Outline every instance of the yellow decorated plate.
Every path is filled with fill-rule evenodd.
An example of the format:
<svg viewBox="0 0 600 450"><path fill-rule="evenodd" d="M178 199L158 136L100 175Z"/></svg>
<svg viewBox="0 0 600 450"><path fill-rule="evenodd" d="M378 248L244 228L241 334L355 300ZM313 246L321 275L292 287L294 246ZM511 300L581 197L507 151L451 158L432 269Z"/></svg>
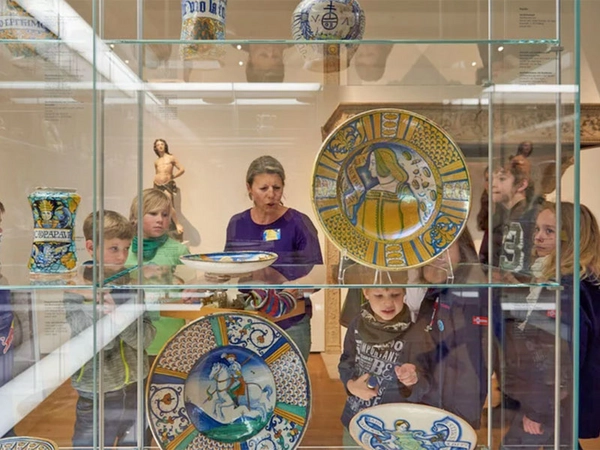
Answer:
<svg viewBox="0 0 600 450"><path fill-rule="evenodd" d="M408 111L396 109L378 109L356 115L340 125L331 133L322 145L313 170L312 197L316 214L326 233L335 245L349 257L363 265L390 270L399 270L423 265L435 258L452 244L465 227L470 207L471 187L465 160L461 151L446 132L427 118Z"/></svg>

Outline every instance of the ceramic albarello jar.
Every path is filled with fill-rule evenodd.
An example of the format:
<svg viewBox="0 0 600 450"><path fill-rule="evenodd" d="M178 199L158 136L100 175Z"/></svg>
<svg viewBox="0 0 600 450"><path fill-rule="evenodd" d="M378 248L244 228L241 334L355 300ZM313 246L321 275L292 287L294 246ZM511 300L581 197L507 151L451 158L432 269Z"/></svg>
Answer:
<svg viewBox="0 0 600 450"><path fill-rule="evenodd" d="M32 211L34 224L33 244L28 266L31 274L57 274L69 272L75 269L77 260L74 236L76 213L77 208L80 202L80 196L72 189L46 188L38 188L28 196Z"/></svg>
<svg viewBox="0 0 600 450"><path fill-rule="evenodd" d="M227 0L181 0L182 14L181 41L198 41L203 40L212 41L225 40ZM199 42L181 45L181 56L184 61L198 61L193 66L202 69L218 69L223 65L222 60L225 55L225 44L209 43L204 44Z"/></svg>

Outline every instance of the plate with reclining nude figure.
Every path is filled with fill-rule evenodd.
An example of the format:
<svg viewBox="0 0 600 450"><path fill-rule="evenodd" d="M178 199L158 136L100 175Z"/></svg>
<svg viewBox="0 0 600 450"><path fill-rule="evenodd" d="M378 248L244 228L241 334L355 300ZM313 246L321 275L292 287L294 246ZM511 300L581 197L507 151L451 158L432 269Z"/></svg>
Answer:
<svg viewBox="0 0 600 450"><path fill-rule="evenodd" d="M473 450L477 442L477 435L474 429L462 418L445 410L426 405L410 403L393 403L379 405L362 410L353 417L349 425L349 431L355 441L365 450L402 450L425 449L450 449Z"/></svg>
<svg viewBox="0 0 600 450"><path fill-rule="evenodd" d="M218 274L230 274L247 273L263 269L271 265L278 259L277 253L261 251L232 251L230 252L220 252L184 255L180 257L182 263L201 271Z"/></svg>
<svg viewBox="0 0 600 450"><path fill-rule="evenodd" d="M449 247L459 236L465 227L471 203L471 184L465 159L460 149L443 129L427 118L409 111L388 108L368 111L351 117L337 127L324 141L314 164L311 195L316 214L327 235L336 246L350 258L363 265L388 270L400 270L425 265Z"/></svg>
<svg viewBox="0 0 600 450"><path fill-rule="evenodd" d="M202 317L181 329L165 346L157 357L149 375L146 393L146 405L149 423L153 434L162 450L189 450L206 449L249 450L259 449L270 450L284 449L293 450L298 446L305 432L311 414L311 386L306 365L299 350L282 329L268 320L253 314L237 313L217 313Z"/></svg>

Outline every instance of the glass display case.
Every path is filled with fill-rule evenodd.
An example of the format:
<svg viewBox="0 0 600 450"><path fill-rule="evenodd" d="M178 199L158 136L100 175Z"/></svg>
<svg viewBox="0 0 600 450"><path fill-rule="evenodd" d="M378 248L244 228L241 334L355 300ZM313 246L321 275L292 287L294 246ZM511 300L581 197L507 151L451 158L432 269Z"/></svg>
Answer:
<svg viewBox="0 0 600 450"><path fill-rule="evenodd" d="M580 149L599 145L598 109L580 102L579 0L533 1L251 0L244 1L88 0L0 0L0 195L1 241L0 326L0 434L48 438L60 447L135 447L256 449L331 448L391 448L521 448L525 445L576 448L580 389L590 378L580 361L580 310L595 294L595 241L580 226L598 233L586 211L579 215ZM274 373L275 399L255 429L210 435L197 421L226 421L218 402L205 416L188 407L192 397L202 412L219 399L234 411L244 406L231 386L250 369ZM382 353L389 341L360 342L362 311L368 311L376 327L404 316L397 345ZM279 259L251 269L205 255L225 251L273 251ZM283 341L264 353L250 351L244 333L261 329ZM425 408L364 417L353 414L381 401ZM208 375L207 362L225 364L230 384L221 398L218 379ZM405 306L375 309L375 295L403 297ZM242 379L248 405L231 423L251 413L251 381ZM406 422L400 413L425 419L434 410L432 422ZM263 155L273 156L266 169L250 164ZM361 380L370 400L357 398L356 380ZM231 317L240 317L247 331L239 332ZM232 350L231 326L242 343ZM559 182L567 170L574 172L573 182ZM416 348L407 361L405 344ZM312 350L305 366L301 352ZM192 373L201 381L189 388Z"/></svg>

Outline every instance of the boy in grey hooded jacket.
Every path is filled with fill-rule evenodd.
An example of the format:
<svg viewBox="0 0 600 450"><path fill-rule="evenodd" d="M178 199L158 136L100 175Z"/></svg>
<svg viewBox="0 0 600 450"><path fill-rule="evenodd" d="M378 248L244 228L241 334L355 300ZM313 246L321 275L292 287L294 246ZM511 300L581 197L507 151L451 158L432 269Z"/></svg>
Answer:
<svg viewBox="0 0 600 450"><path fill-rule="evenodd" d="M94 426L93 428L94 394L99 392L99 380L102 379L102 389L104 397L104 441L106 446L113 446L116 440L120 445L135 445L135 433L127 433L136 425L137 412L137 380L146 378L149 370L148 356L145 350L153 340L156 331L150 319L144 314L142 321L143 345L143 377L138 372L138 343L137 338L138 330L137 319L103 347L102 372L95 375L93 359L84 364L72 377L72 384L79 396L76 407L76 421L72 440L74 447L89 447L93 445ZM105 277L122 271L135 230L126 218L113 211L104 211L103 247L95 249L98 258L101 251L103 255ZM66 291L64 299L66 315L73 338L94 325L94 308L99 308L98 303L94 301L92 289ZM108 314L115 314L117 306L127 303L134 307L136 290L114 288L101 290L103 298L103 308L97 310L96 320ZM100 229L97 215L90 214L84 221L84 234L86 242L86 249L93 256L94 246L99 240L93 241L93 221L97 222L96 230ZM84 264L83 273L83 284L91 282L94 268L90 261ZM121 276L120 283L125 281Z"/></svg>

